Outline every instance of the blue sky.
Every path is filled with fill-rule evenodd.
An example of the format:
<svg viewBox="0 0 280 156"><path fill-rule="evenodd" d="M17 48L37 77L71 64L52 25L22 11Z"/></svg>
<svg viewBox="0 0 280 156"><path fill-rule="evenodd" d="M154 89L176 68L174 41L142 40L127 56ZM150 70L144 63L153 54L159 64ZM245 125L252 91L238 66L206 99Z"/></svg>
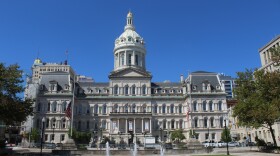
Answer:
<svg viewBox="0 0 280 156"><path fill-rule="evenodd" d="M260 67L259 49L276 36L280 34L280 0L192 0L179 0L175 1L169 0L91 0L50 0L46 1L34 0L0 0L0 61L9 64L18 63L25 72L30 72L30 68L39 51L39 57L45 62L61 62L65 60L65 50L69 50L69 63L75 69L76 73L92 77L99 82L108 82L108 75L113 69L113 55L114 41L123 31L126 21L126 16L129 9L133 12L136 31L145 39L147 51L146 62L147 69L152 73L154 82L169 80L174 82L179 81L180 74L187 76L188 72L202 70L223 73L235 77L237 71L242 71L246 68L253 68Z"/></svg>

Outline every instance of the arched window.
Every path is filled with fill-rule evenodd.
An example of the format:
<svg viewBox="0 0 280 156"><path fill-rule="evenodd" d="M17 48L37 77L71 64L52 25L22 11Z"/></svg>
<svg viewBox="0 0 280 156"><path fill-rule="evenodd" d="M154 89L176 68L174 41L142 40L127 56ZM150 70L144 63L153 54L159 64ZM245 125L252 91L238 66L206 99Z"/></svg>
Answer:
<svg viewBox="0 0 280 156"><path fill-rule="evenodd" d="M219 101L218 106L218 110L221 111L222 111L222 101Z"/></svg>
<svg viewBox="0 0 280 156"><path fill-rule="evenodd" d="M156 115L157 113L158 106L156 105L152 108L154 108L153 111Z"/></svg>
<svg viewBox="0 0 280 156"><path fill-rule="evenodd" d="M52 120L52 127L50 128L55 128L56 126L56 119L54 117Z"/></svg>
<svg viewBox="0 0 280 156"><path fill-rule="evenodd" d="M175 120L173 118L171 121L171 129L174 129L175 127Z"/></svg>
<svg viewBox="0 0 280 156"><path fill-rule="evenodd" d="M131 65L131 61L132 55L130 53L128 56L129 61L128 59L128 65Z"/></svg>
<svg viewBox="0 0 280 156"><path fill-rule="evenodd" d="M124 108L125 108L125 111L127 114L128 110L128 104L126 104Z"/></svg>
<svg viewBox="0 0 280 156"><path fill-rule="evenodd" d="M94 107L94 114L97 114L98 112L98 104L95 104Z"/></svg>
<svg viewBox="0 0 280 156"><path fill-rule="evenodd" d="M138 55L135 55L135 65L138 65Z"/></svg>
<svg viewBox="0 0 280 156"><path fill-rule="evenodd" d="M165 114L166 112L166 105L164 103L162 106L162 113Z"/></svg>
<svg viewBox="0 0 280 156"><path fill-rule="evenodd" d="M209 101L209 110L212 111L213 111L213 102L211 101Z"/></svg>
<svg viewBox="0 0 280 156"><path fill-rule="evenodd" d="M102 125L101 126L104 130L106 127L106 120L102 120Z"/></svg>
<svg viewBox="0 0 280 156"><path fill-rule="evenodd" d="M170 113L173 114L174 112L174 104L171 104L170 109Z"/></svg>
<svg viewBox="0 0 280 156"><path fill-rule="evenodd" d="M204 119L204 128L207 128L208 126L207 127L208 123L208 118L206 116Z"/></svg>
<svg viewBox="0 0 280 156"><path fill-rule="evenodd" d="M142 107L142 110L145 114L146 110L146 105L145 103Z"/></svg>
<svg viewBox="0 0 280 156"><path fill-rule="evenodd" d="M224 120L223 122L223 117L220 117L220 128L222 128L224 124L223 125Z"/></svg>
<svg viewBox="0 0 280 156"><path fill-rule="evenodd" d="M198 118L196 116L194 119L194 127L197 128L198 126Z"/></svg>
<svg viewBox="0 0 280 156"><path fill-rule="evenodd" d="M40 101L37 105L37 111L40 112L41 110L41 105Z"/></svg>
<svg viewBox="0 0 280 156"><path fill-rule="evenodd" d="M206 111L206 101L203 101L203 111Z"/></svg>
<svg viewBox="0 0 280 156"><path fill-rule="evenodd" d="M122 52L121 57L121 65L124 65L124 54Z"/></svg>
<svg viewBox="0 0 280 156"><path fill-rule="evenodd" d="M214 127L214 118L212 116L210 119L210 126L213 127Z"/></svg>
<svg viewBox="0 0 280 156"><path fill-rule="evenodd" d="M182 113L182 104L179 104L179 113Z"/></svg>
<svg viewBox="0 0 280 156"><path fill-rule="evenodd" d="M134 84L132 87L132 95L135 95L136 93L136 88Z"/></svg>
<svg viewBox="0 0 280 156"><path fill-rule="evenodd" d="M91 113L90 112L90 107L91 106L87 105L87 114Z"/></svg>
<svg viewBox="0 0 280 156"><path fill-rule="evenodd" d="M197 111L197 102L195 100L193 103L193 111Z"/></svg>
<svg viewBox="0 0 280 156"><path fill-rule="evenodd" d="M116 103L114 106L114 113L117 113L118 111L118 105Z"/></svg>
<svg viewBox="0 0 280 156"><path fill-rule="evenodd" d="M183 120L181 118L179 121L179 128L182 129L183 129Z"/></svg>
<svg viewBox="0 0 280 156"><path fill-rule="evenodd" d="M103 104L102 108L103 106L102 110L102 114L106 114L106 110L107 108L106 104Z"/></svg>
<svg viewBox="0 0 280 156"><path fill-rule="evenodd" d="M164 118L162 125L163 123L162 128L165 129L166 129L166 120Z"/></svg>
<svg viewBox="0 0 280 156"><path fill-rule="evenodd" d="M118 85L115 85L114 88L114 95L117 95L118 93Z"/></svg>
<svg viewBox="0 0 280 156"><path fill-rule="evenodd" d="M136 105L134 103L132 107L132 112L135 113L136 111Z"/></svg>
<svg viewBox="0 0 280 156"><path fill-rule="evenodd" d="M125 95L128 95L129 93L128 94L129 88L127 84L124 88L125 90Z"/></svg>
<svg viewBox="0 0 280 156"><path fill-rule="evenodd" d="M46 128L49 128L49 125L50 121L48 117L46 120Z"/></svg>
<svg viewBox="0 0 280 156"><path fill-rule="evenodd" d="M56 112L57 108L57 102L55 100L52 104L52 112Z"/></svg>
<svg viewBox="0 0 280 156"><path fill-rule="evenodd" d="M143 85L142 88L142 94L145 95L146 93L146 85Z"/></svg>
<svg viewBox="0 0 280 156"><path fill-rule="evenodd" d="M66 119L62 119L62 128L66 128Z"/></svg>
<svg viewBox="0 0 280 156"><path fill-rule="evenodd" d="M62 112L63 112L67 111L66 110L67 103L64 101L62 104L62 110L61 108Z"/></svg>
<svg viewBox="0 0 280 156"><path fill-rule="evenodd" d="M50 110L50 102L48 102L47 109L48 113Z"/></svg>

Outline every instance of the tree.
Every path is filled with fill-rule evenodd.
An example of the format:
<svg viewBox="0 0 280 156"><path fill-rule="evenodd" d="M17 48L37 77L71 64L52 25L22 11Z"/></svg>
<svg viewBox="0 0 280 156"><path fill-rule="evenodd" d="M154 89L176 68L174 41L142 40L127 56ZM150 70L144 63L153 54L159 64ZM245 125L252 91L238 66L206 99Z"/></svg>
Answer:
<svg viewBox="0 0 280 156"><path fill-rule="evenodd" d="M77 143L86 143L90 142L91 134L90 132L81 132L74 129L73 130L72 135L72 139ZM70 137L70 133L71 129L69 129L68 134Z"/></svg>
<svg viewBox="0 0 280 156"><path fill-rule="evenodd" d="M22 85L23 80L22 79L22 70L19 70L19 66L16 64L8 66L6 66L2 63L0 63L0 120L4 121L7 125L14 125L19 122L22 122L26 120L27 116L32 115L33 108L32 107L32 100L30 99L25 99L25 100L19 97L19 94L23 92L24 91L24 87Z"/></svg>
<svg viewBox="0 0 280 156"><path fill-rule="evenodd" d="M232 141L230 133L230 131L227 127L226 129L223 129L221 136L221 141L227 142L231 142Z"/></svg>
<svg viewBox="0 0 280 156"><path fill-rule="evenodd" d="M33 128L30 134L30 139L33 141L37 142L39 139L40 135L40 131L38 129L34 128Z"/></svg>
<svg viewBox="0 0 280 156"><path fill-rule="evenodd" d="M274 130L272 128L273 123L280 118L280 72L277 71L273 72L266 72L262 70L255 70L254 72L251 70L247 70L244 72L238 72L238 77L236 81L238 87L235 90L236 100L237 98L237 104L234 109L234 117L237 117L241 126L245 126L257 128L262 127L268 128L270 131L273 139L274 145L278 146L277 145L275 138Z"/></svg>
<svg viewBox="0 0 280 156"><path fill-rule="evenodd" d="M171 133L171 138L174 142L174 140L178 140L180 142L182 142L180 141L187 138L185 137L182 130L176 130L172 132Z"/></svg>

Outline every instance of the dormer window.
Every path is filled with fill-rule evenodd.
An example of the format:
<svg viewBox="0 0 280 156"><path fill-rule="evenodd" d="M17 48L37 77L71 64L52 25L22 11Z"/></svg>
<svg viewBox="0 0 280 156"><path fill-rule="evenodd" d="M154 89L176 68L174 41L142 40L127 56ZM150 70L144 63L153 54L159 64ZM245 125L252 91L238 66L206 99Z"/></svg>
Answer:
<svg viewBox="0 0 280 156"><path fill-rule="evenodd" d="M220 90L220 86L216 86L216 90Z"/></svg>
<svg viewBox="0 0 280 156"><path fill-rule="evenodd" d="M128 37L128 41L131 42L132 40L132 38L130 37Z"/></svg>
<svg viewBox="0 0 280 156"><path fill-rule="evenodd" d="M42 83L40 86L40 90L44 90L44 85Z"/></svg>
<svg viewBox="0 0 280 156"><path fill-rule="evenodd" d="M180 89L179 88L178 93L181 93L183 91Z"/></svg>
<svg viewBox="0 0 280 156"><path fill-rule="evenodd" d="M69 90L69 85L65 84L65 88L64 86L65 90Z"/></svg>
<svg viewBox="0 0 280 156"><path fill-rule="evenodd" d="M195 86L192 86L192 89L195 90L197 89L197 86L193 85Z"/></svg>

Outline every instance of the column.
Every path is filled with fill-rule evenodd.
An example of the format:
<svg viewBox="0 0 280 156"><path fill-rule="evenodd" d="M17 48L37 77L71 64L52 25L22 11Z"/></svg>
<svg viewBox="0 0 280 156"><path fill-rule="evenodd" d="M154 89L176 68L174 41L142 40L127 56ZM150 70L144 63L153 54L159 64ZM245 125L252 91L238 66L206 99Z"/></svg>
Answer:
<svg viewBox="0 0 280 156"><path fill-rule="evenodd" d="M126 121L125 128L125 132L123 133L127 133L127 118L125 119Z"/></svg>
<svg viewBox="0 0 280 156"><path fill-rule="evenodd" d="M144 126L143 121L144 119L142 117L142 132L144 132Z"/></svg>
<svg viewBox="0 0 280 156"><path fill-rule="evenodd" d="M116 119L118 120L118 131L120 131L120 118Z"/></svg>
<svg viewBox="0 0 280 156"><path fill-rule="evenodd" d="M133 130L135 135L135 128L136 130L135 125L135 117L134 120L134 125Z"/></svg>
<svg viewBox="0 0 280 156"><path fill-rule="evenodd" d="M150 124L149 129L150 127L150 134L151 132L152 126L151 119L150 117Z"/></svg>

